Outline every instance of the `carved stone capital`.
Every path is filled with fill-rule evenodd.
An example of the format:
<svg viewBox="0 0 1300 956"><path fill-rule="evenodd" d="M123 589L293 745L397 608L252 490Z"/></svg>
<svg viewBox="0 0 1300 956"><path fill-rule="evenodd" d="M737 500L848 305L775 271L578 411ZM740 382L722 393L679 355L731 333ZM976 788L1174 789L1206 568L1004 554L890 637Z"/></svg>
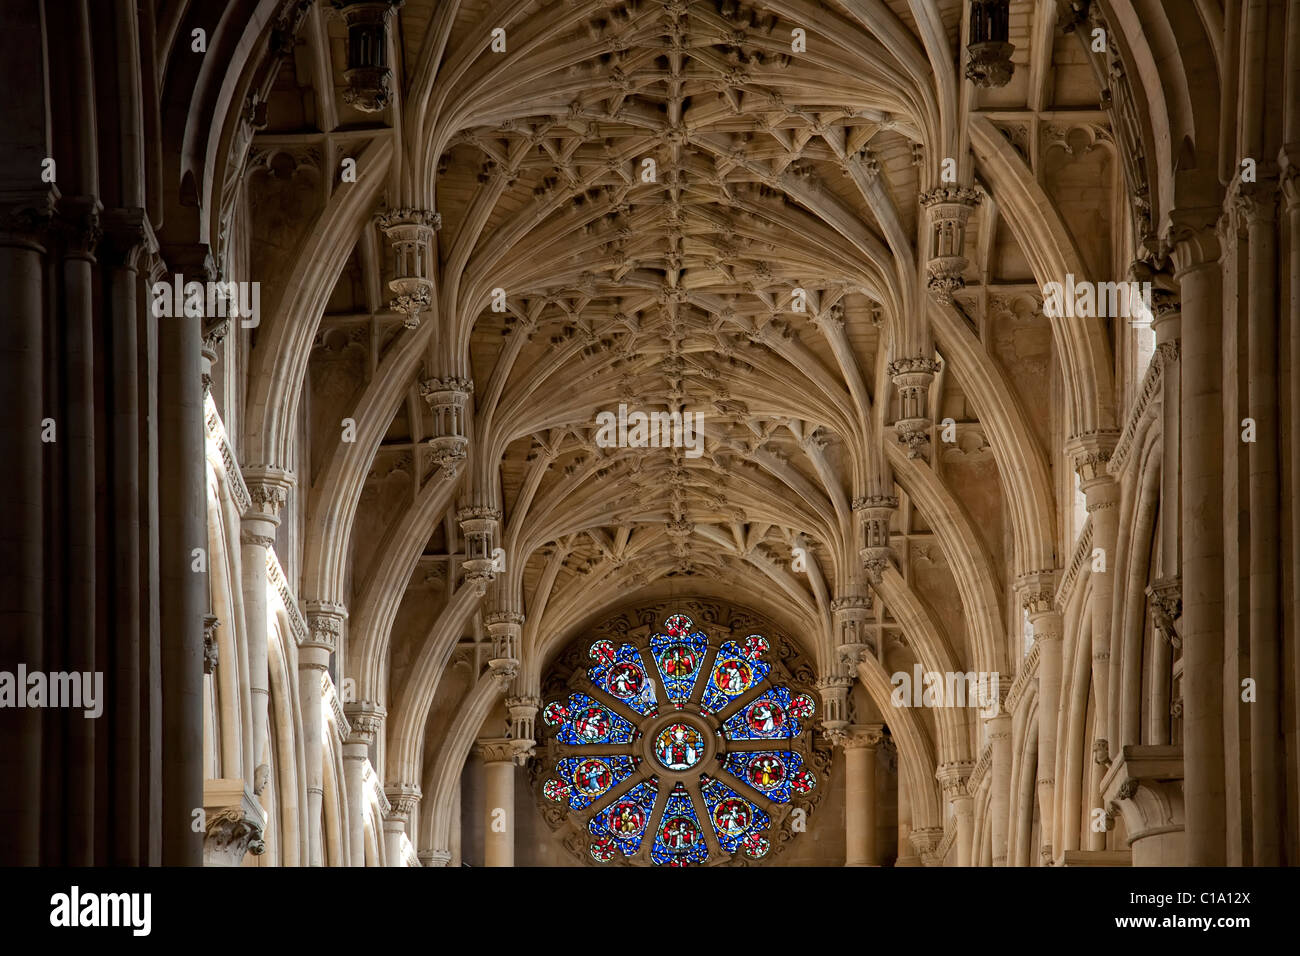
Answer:
<svg viewBox="0 0 1300 956"><path fill-rule="evenodd" d="M0 244L26 246L42 252L50 234L59 193L52 185L42 189L38 189L18 194L8 194L0 204Z"/></svg>
<svg viewBox="0 0 1300 956"><path fill-rule="evenodd" d="M1181 281L1183 275L1194 270L1218 264L1222 248L1217 228L1222 210L1218 207L1194 207L1170 210L1169 225L1164 242L1175 265L1175 277Z"/></svg>
<svg viewBox="0 0 1300 956"><path fill-rule="evenodd" d="M386 210L376 217L376 224L387 234L396 227L408 226L422 227L437 232L441 227L442 221L440 213L432 210L414 207L398 207Z"/></svg>
<svg viewBox="0 0 1300 956"><path fill-rule="evenodd" d="M349 742L373 744L378 734L382 732L386 711L380 704L372 701L359 701L359 702L344 704L344 711L351 729Z"/></svg>
<svg viewBox="0 0 1300 956"><path fill-rule="evenodd" d="M94 259L95 250L103 234L100 218L103 206L94 197L66 196L59 200L53 226L62 241L65 256L69 258Z"/></svg>
<svg viewBox="0 0 1300 956"><path fill-rule="evenodd" d="M507 738L497 738L493 739L483 739L476 742L474 751L480 756L484 763L494 763L513 762L516 753L514 740Z"/></svg>
<svg viewBox="0 0 1300 956"><path fill-rule="evenodd" d="M1017 578L1015 586L1017 597L1023 609L1029 614L1031 621L1038 615L1050 613L1055 610L1055 597L1058 580L1058 570L1044 570L1024 573Z"/></svg>
<svg viewBox="0 0 1300 956"><path fill-rule="evenodd" d="M940 764L936 771L936 779L939 783L947 799L954 800L969 797L967 782L975 766L973 761L959 761Z"/></svg>
<svg viewBox="0 0 1300 956"><path fill-rule="evenodd" d="M280 514L288 499L289 494L296 484L294 477L289 471L272 466L254 465L243 468L242 472L252 504L250 510L242 517L260 519L270 523L271 527L278 525Z"/></svg>
<svg viewBox="0 0 1300 956"><path fill-rule="evenodd" d="M924 827L922 828L913 828L909 833L908 837L917 854L927 863L935 862L933 858L945 835L944 827Z"/></svg>
<svg viewBox="0 0 1300 956"><path fill-rule="evenodd" d="M881 745L884 739L883 724L869 724L867 725L850 725L837 743L846 750L862 749L872 751Z"/></svg>
<svg viewBox="0 0 1300 956"><path fill-rule="evenodd" d="M337 647L342 636L343 626L348 616L347 610L344 606L330 602L318 601L306 601L303 606L304 614L308 627L308 638L301 643L305 647L317 647L332 653Z"/></svg>
<svg viewBox="0 0 1300 956"><path fill-rule="evenodd" d="M1107 469L1108 464L1120 437L1119 432L1110 430L1080 433L1067 440L1065 451L1072 459L1084 493L1089 494L1090 490L1103 484L1114 485L1114 480Z"/></svg>
<svg viewBox="0 0 1300 956"><path fill-rule="evenodd" d="M422 797L422 789L416 784L397 784L384 787L384 793L390 805L390 811L386 819L399 821L404 824L409 821L410 815L419 804Z"/></svg>

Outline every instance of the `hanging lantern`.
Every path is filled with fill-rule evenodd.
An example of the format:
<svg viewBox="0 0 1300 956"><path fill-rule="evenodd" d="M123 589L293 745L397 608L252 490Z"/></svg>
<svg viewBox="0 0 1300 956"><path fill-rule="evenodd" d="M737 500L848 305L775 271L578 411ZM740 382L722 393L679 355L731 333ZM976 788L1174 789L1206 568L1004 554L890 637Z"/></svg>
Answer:
<svg viewBox="0 0 1300 956"><path fill-rule="evenodd" d="M966 77L980 88L1002 87L1008 84L1015 68L1010 58L1015 48L1009 41L1009 12L1010 0L971 0L970 25Z"/></svg>

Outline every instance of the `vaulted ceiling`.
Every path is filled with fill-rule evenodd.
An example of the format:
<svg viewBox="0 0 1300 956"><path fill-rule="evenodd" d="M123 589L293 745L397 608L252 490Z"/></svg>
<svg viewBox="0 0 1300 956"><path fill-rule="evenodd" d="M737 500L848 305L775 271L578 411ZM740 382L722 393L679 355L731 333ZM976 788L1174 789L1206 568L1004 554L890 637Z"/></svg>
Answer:
<svg viewBox="0 0 1300 956"><path fill-rule="evenodd" d="M978 90L959 73L962 2L730 2L407 3L394 15L394 102L375 114L346 103L345 25L315 6L269 91L246 175L254 262L283 318L254 333L246 428L270 458L276 413L307 420L298 483L306 489L301 558L305 598L340 589L351 612L349 656L376 698L431 701L448 661L482 635L481 609L525 613L523 680L534 685L546 660L579 626L633 596L718 593L762 609L799 635L824 669L833 667L832 600L867 600L883 672L920 660L1015 669L1019 612L1009 594L1016 574L1054 564L1072 534L1073 475L1050 477L1068 427L1060 358L1036 291L1034 232L1006 217L1004 190L1021 210L1044 204L1048 232L1081 261L1104 271L1118 254L1107 237L1121 183L1093 72L1074 39L1060 35L1050 3L1013 2L1014 81L1004 89ZM948 305L927 295L922 192L938 187L944 159L980 196L967 227L965 285ZM437 211L434 295L415 328L389 305L394 253L374 214L387 208ZM627 408L702 413L705 449L605 448L596 442L598 412ZM427 442L438 428L421 383L451 376L474 382L468 460L450 479ZM916 454L894 432L902 412L890 362L927 353L939 363L925 414L953 429ZM456 513L466 505L500 510L499 542L509 559L480 604L460 577L465 551ZM863 572L854 501L898 497L890 531L897 561L874 583ZM307 384L302 400L273 384L297 341L307 345ZM808 572L791 565L796 547L810 555ZM356 425L357 441L338 440L345 418ZM343 159L356 160L356 183L340 172ZM1093 369L1110 381L1106 347Z"/></svg>

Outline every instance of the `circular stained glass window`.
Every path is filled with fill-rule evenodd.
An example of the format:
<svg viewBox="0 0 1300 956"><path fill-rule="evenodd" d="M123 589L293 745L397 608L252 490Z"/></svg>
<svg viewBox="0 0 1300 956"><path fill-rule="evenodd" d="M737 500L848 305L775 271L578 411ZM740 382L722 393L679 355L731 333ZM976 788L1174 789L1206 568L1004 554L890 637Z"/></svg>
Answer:
<svg viewBox="0 0 1300 956"><path fill-rule="evenodd" d="M640 637L598 640L586 648L586 662L564 680L562 696L548 701L542 712L552 740L540 787L546 802L568 812L568 819L586 831L586 852L591 862L678 866L722 862L729 858L760 859L772 850L774 831L786 822L796 797L806 802L818 783L811 761L815 704L811 695L791 688L790 671L771 660L772 646L764 636L739 629L733 636L713 637L681 612L661 616L660 628Z"/></svg>

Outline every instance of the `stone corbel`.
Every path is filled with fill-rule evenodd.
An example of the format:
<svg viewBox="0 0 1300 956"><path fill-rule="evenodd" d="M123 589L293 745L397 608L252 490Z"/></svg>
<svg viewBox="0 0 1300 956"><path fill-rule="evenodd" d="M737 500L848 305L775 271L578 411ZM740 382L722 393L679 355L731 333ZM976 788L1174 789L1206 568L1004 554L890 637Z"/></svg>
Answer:
<svg viewBox="0 0 1300 956"><path fill-rule="evenodd" d="M204 866L240 867L246 853L260 855L265 852L264 833L267 818L265 811L241 778L207 779L204 786Z"/></svg>
<svg viewBox="0 0 1300 956"><path fill-rule="evenodd" d="M1182 615L1181 578L1177 576L1159 578L1146 588L1146 594L1150 600L1150 611L1155 632L1164 640L1170 643L1173 648L1178 649L1182 648L1182 639L1177 628L1177 622Z"/></svg>
<svg viewBox="0 0 1300 956"><path fill-rule="evenodd" d="M1183 776L1183 759L1181 745L1127 745L1116 755L1101 783L1102 800L1110 814L1118 813L1123 817L1134 866L1179 866L1185 863Z"/></svg>

